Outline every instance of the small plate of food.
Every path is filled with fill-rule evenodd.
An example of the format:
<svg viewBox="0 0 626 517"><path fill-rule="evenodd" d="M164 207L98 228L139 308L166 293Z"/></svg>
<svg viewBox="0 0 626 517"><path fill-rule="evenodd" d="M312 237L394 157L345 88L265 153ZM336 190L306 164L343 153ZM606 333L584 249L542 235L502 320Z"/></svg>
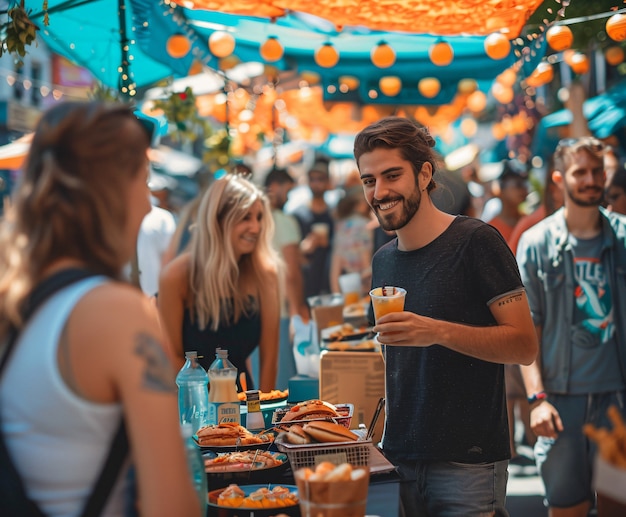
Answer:
<svg viewBox="0 0 626 517"><path fill-rule="evenodd" d="M209 491L209 510L208 515L223 515L243 517L269 517L281 513L295 517L300 517L298 493L296 485L289 485L265 483L266 484L257 484L243 485L231 484L225 488ZM229 510L233 512L224 512L219 510Z"/></svg>
<svg viewBox="0 0 626 517"><path fill-rule="evenodd" d="M274 440L274 432L269 432L253 433L241 425L232 423L224 423L216 425L211 425L200 428L195 434L194 439L198 445L203 450L212 450L220 452L231 452L245 450L269 448Z"/></svg>

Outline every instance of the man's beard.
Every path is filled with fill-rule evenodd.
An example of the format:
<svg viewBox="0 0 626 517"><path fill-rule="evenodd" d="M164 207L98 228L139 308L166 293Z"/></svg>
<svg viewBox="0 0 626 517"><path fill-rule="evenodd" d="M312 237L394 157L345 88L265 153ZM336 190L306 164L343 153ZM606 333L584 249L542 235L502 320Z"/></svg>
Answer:
<svg viewBox="0 0 626 517"><path fill-rule="evenodd" d="M374 211L376 216L382 228L386 231L391 231L403 228L414 216L420 207L422 194L418 187L416 188L409 198L398 197L392 198L387 198L383 200L374 200L375 205L384 204L398 200L403 210L399 215L390 214L386 217L384 212L381 213L377 207ZM397 210L396 206L391 210Z"/></svg>
<svg viewBox="0 0 626 517"><path fill-rule="evenodd" d="M603 193L602 189L594 189L594 192L597 192L597 198L585 199L580 199L574 191L567 187L566 186L567 193L572 202L576 205L582 207L588 207L601 206L603 199Z"/></svg>

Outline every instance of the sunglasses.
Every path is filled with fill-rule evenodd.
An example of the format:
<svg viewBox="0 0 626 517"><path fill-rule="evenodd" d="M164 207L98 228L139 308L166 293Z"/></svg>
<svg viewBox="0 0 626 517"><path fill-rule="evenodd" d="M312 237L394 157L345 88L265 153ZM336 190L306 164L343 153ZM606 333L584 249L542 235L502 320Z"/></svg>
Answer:
<svg viewBox="0 0 626 517"><path fill-rule="evenodd" d="M566 138L559 140L556 150L560 151L567 148L578 147L584 147L589 149L594 152L599 152L604 150L605 146L602 142L592 137L581 137L579 138Z"/></svg>

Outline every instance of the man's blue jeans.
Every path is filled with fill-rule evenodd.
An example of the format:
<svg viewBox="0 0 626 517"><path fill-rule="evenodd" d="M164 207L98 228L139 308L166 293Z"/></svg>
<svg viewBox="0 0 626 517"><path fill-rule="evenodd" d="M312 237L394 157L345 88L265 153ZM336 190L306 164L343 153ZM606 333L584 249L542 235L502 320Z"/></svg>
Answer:
<svg viewBox="0 0 626 517"><path fill-rule="evenodd" d="M400 489L402 517L509 517L505 507L506 489L508 477L508 459L494 463L482 464L465 464L453 462L422 462L400 463L398 471L402 479Z"/></svg>

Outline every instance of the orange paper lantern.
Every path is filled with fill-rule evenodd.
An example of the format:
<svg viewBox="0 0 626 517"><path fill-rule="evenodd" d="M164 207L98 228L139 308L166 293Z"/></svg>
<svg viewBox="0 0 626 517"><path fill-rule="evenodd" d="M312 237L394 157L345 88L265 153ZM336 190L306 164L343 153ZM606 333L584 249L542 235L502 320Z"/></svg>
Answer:
<svg viewBox="0 0 626 517"><path fill-rule="evenodd" d="M589 62L587 56L581 53L577 53L572 56L571 61L571 67L573 71L577 74L584 74L588 72L590 67Z"/></svg>
<svg viewBox="0 0 626 517"><path fill-rule="evenodd" d="M268 62L274 62L279 60L283 57L284 50L282 45L275 36L271 36L260 46L260 54L263 59Z"/></svg>
<svg viewBox="0 0 626 517"><path fill-rule="evenodd" d="M572 60L571 62L572 57L576 54L576 50L568 49L563 52L563 61L571 67L571 66Z"/></svg>
<svg viewBox="0 0 626 517"><path fill-rule="evenodd" d="M341 85L345 85L350 91L356 90L359 86L360 82L358 78L353 76L342 76L338 78Z"/></svg>
<svg viewBox="0 0 626 517"><path fill-rule="evenodd" d="M554 72L552 67L549 63L545 62L540 62L536 68L526 80L527 85L535 88L543 85L548 83L552 80L554 76Z"/></svg>
<svg viewBox="0 0 626 517"><path fill-rule="evenodd" d="M419 80L417 87L420 94L427 98L432 98L436 97L439 93L441 89L441 84L439 80L433 77L427 77Z"/></svg>
<svg viewBox="0 0 626 517"><path fill-rule="evenodd" d="M191 44L189 40L185 35L180 34L176 34L169 37L166 44L166 48L167 52L171 57L176 58L181 58L185 56L191 49Z"/></svg>
<svg viewBox="0 0 626 517"><path fill-rule="evenodd" d="M377 46L373 47L370 54L371 60L374 65L379 68L387 68L391 66L395 63L396 58L396 54L393 48L385 42L380 42Z"/></svg>
<svg viewBox="0 0 626 517"><path fill-rule="evenodd" d="M512 68L508 68L501 73L496 77L496 81L506 86L511 87L514 85L517 79L517 74Z"/></svg>
<svg viewBox="0 0 626 517"><path fill-rule="evenodd" d="M196 75L202 72L203 72L204 66L202 62L197 60L194 60L187 73L189 75Z"/></svg>
<svg viewBox="0 0 626 517"><path fill-rule="evenodd" d="M462 94L466 94L468 95L476 91L478 87L476 80L467 78L468 79L463 79L459 81L457 88L458 92Z"/></svg>
<svg viewBox="0 0 626 517"><path fill-rule="evenodd" d="M307 82L309 86L313 86L318 84L320 81L320 77L318 73L311 71L303 71L300 75L301 79Z"/></svg>
<svg viewBox="0 0 626 517"><path fill-rule="evenodd" d="M494 98L499 102L503 104L507 104L513 101L514 97L514 92L512 88L495 81L492 87L491 92Z"/></svg>
<svg viewBox="0 0 626 517"><path fill-rule="evenodd" d="M502 124L498 123L494 123L492 126L491 131L495 139L500 141L504 139L507 135L505 130Z"/></svg>
<svg viewBox="0 0 626 517"><path fill-rule="evenodd" d="M429 56L432 63L438 66L445 66L449 65L452 61L454 56L454 52L452 46L448 43L444 41L441 41L432 45L429 50Z"/></svg>
<svg viewBox="0 0 626 517"><path fill-rule="evenodd" d="M237 56L232 55L228 56L228 57L220 59L218 63L220 69L223 70L228 70L233 68L242 62L240 60Z"/></svg>
<svg viewBox="0 0 626 517"><path fill-rule="evenodd" d="M477 131L478 126L476 121L472 118L464 118L460 124L460 128L463 135L469 138L475 135Z"/></svg>
<svg viewBox="0 0 626 517"><path fill-rule="evenodd" d="M612 66L616 66L620 64L624 61L624 57L625 57L623 49L620 47L614 46L606 49L605 54L605 58L608 64Z"/></svg>
<svg viewBox="0 0 626 517"><path fill-rule="evenodd" d="M607 33L609 37L615 41L622 41L626 39L626 15L621 13L617 13L612 16L607 20L605 28Z"/></svg>
<svg viewBox="0 0 626 517"><path fill-rule="evenodd" d="M467 101L467 106L473 113L478 113L485 109L487 103L487 99L485 94L481 90L476 90L468 96Z"/></svg>
<svg viewBox="0 0 626 517"><path fill-rule="evenodd" d="M210 36L208 40L208 45L211 52L216 58L223 58L232 54L235 48L235 39L231 34L225 31L215 31Z"/></svg>
<svg viewBox="0 0 626 517"><path fill-rule="evenodd" d="M395 96L399 94L402 88L402 82L398 77L394 76L388 76L382 77L379 81L379 88L382 93L387 96L391 97Z"/></svg>
<svg viewBox="0 0 626 517"><path fill-rule="evenodd" d="M548 43L552 49L558 52L568 49L573 45L573 34L570 28L564 25L554 25L546 32L546 38Z"/></svg>
<svg viewBox="0 0 626 517"><path fill-rule="evenodd" d="M315 62L321 67L325 68L329 68L333 67L338 63L339 59L339 55L338 53L331 43L326 43L316 50L314 57Z"/></svg>
<svg viewBox="0 0 626 517"><path fill-rule="evenodd" d="M485 53L491 58L495 60L500 60L505 58L509 55L511 46L509 40L501 33L498 32L488 35L484 42Z"/></svg>

